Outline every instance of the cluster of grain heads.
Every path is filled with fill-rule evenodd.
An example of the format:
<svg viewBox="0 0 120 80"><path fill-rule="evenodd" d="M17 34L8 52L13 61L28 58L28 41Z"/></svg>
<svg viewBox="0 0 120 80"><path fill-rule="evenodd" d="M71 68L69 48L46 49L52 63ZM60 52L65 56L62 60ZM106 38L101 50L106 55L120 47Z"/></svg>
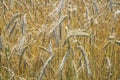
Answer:
<svg viewBox="0 0 120 80"><path fill-rule="evenodd" d="M65 0L60 0L59 2L58 0L58 5L56 1L55 5L55 9L51 12L48 14L48 16L53 18L55 20L52 25L52 31L51 29L50 34L52 32L54 35L54 37L56 41L56 46L59 47L59 42L61 38L62 40L62 34L63 36L62 31L62 24L66 18L66 14L65 16L62 16L62 10L65 5Z"/></svg>
<svg viewBox="0 0 120 80"><path fill-rule="evenodd" d="M70 42L70 38L73 37L77 36L78 38L78 36L89 37L90 35L84 30L74 29L76 30L68 30L67 37L67 39L65 40L63 45L68 44L68 50L64 57L63 58L62 62L60 66L59 70L60 72L63 68L64 62L65 64L66 59L71 51ZM78 47L81 51L84 58L87 71L89 77L90 75L91 77L91 73L92 73L89 65L89 61L87 57L87 55L84 49L80 44Z"/></svg>
<svg viewBox="0 0 120 80"><path fill-rule="evenodd" d="M119 29L119 21L120 11L119 9L120 5L119 0L107 0L109 1L101 0L0 0L0 28L4 28L4 31L0 31L0 79L3 80L45 80L60 80L89 80L87 79L93 80L93 78L97 80L108 80L106 79L114 80L120 79L119 74L120 67L119 62L120 57L119 54L119 48L120 42L119 38L120 34ZM107 36L111 27L115 28L111 30L110 36L106 39ZM103 42L106 38L105 45ZM67 26L66 32L65 30L65 26ZM43 54L47 52L49 54ZM116 32L115 34L114 29Z"/></svg>

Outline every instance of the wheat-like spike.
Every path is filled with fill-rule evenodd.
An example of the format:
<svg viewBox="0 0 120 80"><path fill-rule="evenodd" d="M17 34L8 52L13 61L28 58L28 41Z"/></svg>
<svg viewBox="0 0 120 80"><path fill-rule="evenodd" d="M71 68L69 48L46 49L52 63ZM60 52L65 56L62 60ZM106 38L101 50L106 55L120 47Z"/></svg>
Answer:
<svg viewBox="0 0 120 80"><path fill-rule="evenodd" d="M68 31L67 36L67 38L69 38L73 36L84 36L89 37L90 35L88 33L78 29L74 30L72 30Z"/></svg>
<svg viewBox="0 0 120 80"><path fill-rule="evenodd" d="M68 50L65 54L59 67L59 72L62 71L64 65L67 58L71 51L71 49L68 49Z"/></svg>
<svg viewBox="0 0 120 80"><path fill-rule="evenodd" d="M54 55L51 55L48 59L44 65L42 70L41 71L40 75L38 76L38 80L43 80L43 76L48 65L54 57Z"/></svg>
<svg viewBox="0 0 120 80"><path fill-rule="evenodd" d="M85 61L86 68L87 70L88 76L91 76L92 72L89 65L89 61L85 51L83 47L81 45L77 47L80 49Z"/></svg>
<svg viewBox="0 0 120 80"><path fill-rule="evenodd" d="M59 45L59 40L57 32L57 30L53 30L54 35L56 42L57 48Z"/></svg>
<svg viewBox="0 0 120 80"><path fill-rule="evenodd" d="M24 44L26 39L25 36L22 36L19 43L19 47L21 47L21 49Z"/></svg>
<svg viewBox="0 0 120 80"><path fill-rule="evenodd" d="M85 10L86 8L85 14L84 14L88 20L89 15L89 11L87 6L85 0L83 0L84 6L85 4Z"/></svg>
<svg viewBox="0 0 120 80"><path fill-rule="evenodd" d="M19 63L19 67L20 67L24 54L28 47L29 46L27 46L23 48L20 54L22 54L20 56Z"/></svg>
<svg viewBox="0 0 120 80"><path fill-rule="evenodd" d="M90 35L86 32L84 31L86 30L73 29L75 30L68 30L67 35L67 37L63 44L63 46L66 45L66 44L69 40L71 37L76 36L82 36L89 37Z"/></svg>
<svg viewBox="0 0 120 80"><path fill-rule="evenodd" d="M113 11L113 9L112 0L109 0L109 6L112 13Z"/></svg>
<svg viewBox="0 0 120 80"><path fill-rule="evenodd" d="M111 62L109 58L110 57L106 57L108 66L106 67L110 68L112 65L111 66Z"/></svg>
<svg viewBox="0 0 120 80"><path fill-rule="evenodd" d="M29 47L27 46L24 47L25 40L25 36L22 36L19 43L18 48L19 46L19 56L20 54L19 66L20 66L22 59L26 49Z"/></svg>
<svg viewBox="0 0 120 80"><path fill-rule="evenodd" d="M94 0L93 3L95 10L97 14L99 13L98 4L97 6L97 2L98 1Z"/></svg>
<svg viewBox="0 0 120 80"><path fill-rule="evenodd" d="M59 38L57 32L58 31L56 29L61 26L59 25L68 17L66 16L64 16L60 18L52 28L49 33L49 34L54 33L54 38L55 36L57 46L59 46Z"/></svg>
<svg viewBox="0 0 120 80"><path fill-rule="evenodd" d="M49 33L51 34L61 23L67 18L67 14L66 16L61 17L52 28L52 31L51 29Z"/></svg>
<svg viewBox="0 0 120 80"><path fill-rule="evenodd" d="M52 56L53 52L52 49L52 44L50 39L49 48L48 46L48 51Z"/></svg>
<svg viewBox="0 0 120 80"><path fill-rule="evenodd" d="M15 20L20 14L16 13L12 18L8 24L7 23L6 30L7 30Z"/></svg>
<svg viewBox="0 0 120 80"><path fill-rule="evenodd" d="M87 7L86 6L86 10L85 15L88 20L89 20L89 11Z"/></svg>
<svg viewBox="0 0 120 80"><path fill-rule="evenodd" d="M16 26L17 22L16 20L13 27L10 31L9 34L10 37L13 32Z"/></svg>
<svg viewBox="0 0 120 80"><path fill-rule="evenodd" d="M53 5L57 7L56 8L49 14L48 15L48 16L52 14L55 14L57 12L59 14L60 14L63 7L64 7L65 1L66 0L60 0L60 3L59 1L58 6L56 6L57 4L57 2Z"/></svg>
<svg viewBox="0 0 120 80"><path fill-rule="evenodd" d="M61 0L57 9L58 14L60 14L63 7L65 3L65 1L63 0Z"/></svg>
<svg viewBox="0 0 120 80"><path fill-rule="evenodd" d="M89 37L90 35L86 32L82 30L76 29L74 30L69 30L67 34L67 40L74 36L84 36Z"/></svg>
<svg viewBox="0 0 120 80"><path fill-rule="evenodd" d="M26 23L26 18L27 14L26 13L23 17L22 25L21 26L22 34L25 34L27 22Z"/></svg>

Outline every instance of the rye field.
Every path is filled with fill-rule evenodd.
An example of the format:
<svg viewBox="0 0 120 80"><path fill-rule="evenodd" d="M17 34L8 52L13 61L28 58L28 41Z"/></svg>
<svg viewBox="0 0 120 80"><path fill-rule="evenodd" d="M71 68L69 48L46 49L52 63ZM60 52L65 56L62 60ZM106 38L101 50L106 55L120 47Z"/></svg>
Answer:
<svg viewBox="0 0 120 80"><path fill-rule="evenodd" d="M0 80L120 80L120 0L0 0Z"/></svg>

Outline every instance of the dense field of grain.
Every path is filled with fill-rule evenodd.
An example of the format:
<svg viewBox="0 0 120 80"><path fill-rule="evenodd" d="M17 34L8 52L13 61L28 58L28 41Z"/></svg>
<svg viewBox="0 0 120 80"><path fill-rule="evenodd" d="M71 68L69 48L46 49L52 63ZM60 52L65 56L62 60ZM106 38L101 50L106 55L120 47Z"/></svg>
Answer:
<svg viewBox="0 0 120 80"><path fill-rule="evenodd" d="M120 80L120 0L0 0L0 80Z"/></svg>

